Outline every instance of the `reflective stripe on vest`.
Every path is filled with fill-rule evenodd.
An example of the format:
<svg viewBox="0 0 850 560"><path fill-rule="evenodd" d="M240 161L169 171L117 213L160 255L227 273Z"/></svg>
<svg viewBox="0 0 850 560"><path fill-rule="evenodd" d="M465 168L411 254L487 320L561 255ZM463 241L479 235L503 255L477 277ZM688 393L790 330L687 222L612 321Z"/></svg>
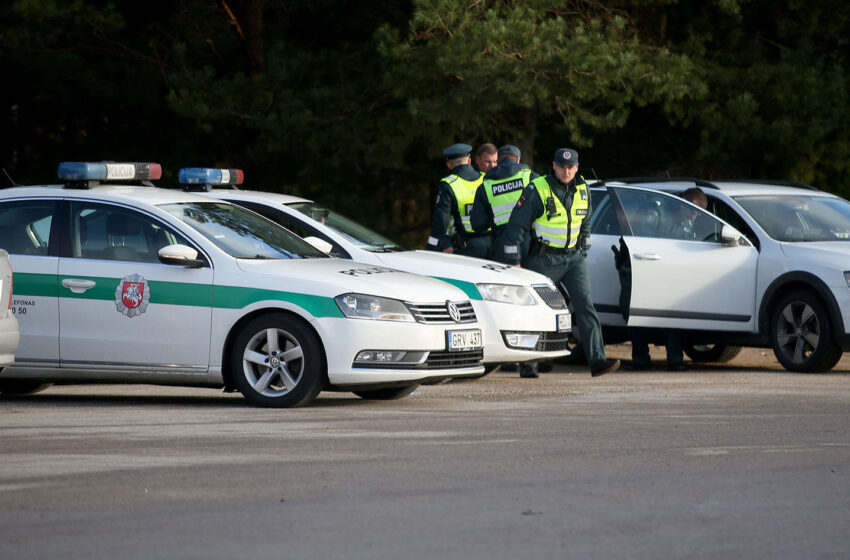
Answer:
<svg viewBox="0 0 850 560"><path fill-rule="evenodd" d="M577 177L576 188L569 214L558 198L553 196L549 184L544 177L540 177L531 182L537 190L544 207L544 213L531 225L538 237L548 246L558 248L573 248L578 240L582 223L587 215L589 204L587 185L581 177ZM554 200L557 214L548 219L546 201L551 195Z"/></svg>
<svg viewBox="0 0 850 560"><path fill-rule="evenodd" d="M508 223L512 211L521 195L524 188L529 184L531 171L527 168L520 171L520 172L507 178L495 180L491 179L486 179L482 182L485 186L485 192L493 212L494 222L495 226L502 226Z"/></svg>
<svg viewBox="0 0 850 560"><path fill-rule="evenodd" d="M481 174L478 179L471 181L466 180L456 175L449 175L441 180L446 182L454 194L464 230L468 233L473 233L470 216L476 192L482 182L483 174ZM456 228L453 220L449 230L450 235L456 234Z"/></svg>

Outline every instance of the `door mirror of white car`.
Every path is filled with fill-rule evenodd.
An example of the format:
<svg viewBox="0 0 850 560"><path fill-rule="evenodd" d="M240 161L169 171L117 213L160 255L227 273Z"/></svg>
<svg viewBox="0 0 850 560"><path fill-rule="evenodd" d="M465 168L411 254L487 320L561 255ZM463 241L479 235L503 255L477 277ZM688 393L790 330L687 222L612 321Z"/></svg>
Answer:
<svg viewBox="0 0 850 560"><path fill-rule="evenodd" d="M333 248L332 244L324 240L314 236L309 236L303 239L318 250L324 253L330 253Z"/></svg>
<svg viewBox="0 0 850 560"><path fill-rule="evenodd" d="M202 267L205 263L204 259L199 259L197 250L182 244L176 244L163 247L158 251L158 257L161 262L165 264L196 268Z"/></svg>
<svg viewBox="0 0 850 560"><path fill-rule="evenodd" d="M727 225L723 225L721 232L721 242L723 246L737 247L745 244L744 237L740 232L731 226Z"/></svg>

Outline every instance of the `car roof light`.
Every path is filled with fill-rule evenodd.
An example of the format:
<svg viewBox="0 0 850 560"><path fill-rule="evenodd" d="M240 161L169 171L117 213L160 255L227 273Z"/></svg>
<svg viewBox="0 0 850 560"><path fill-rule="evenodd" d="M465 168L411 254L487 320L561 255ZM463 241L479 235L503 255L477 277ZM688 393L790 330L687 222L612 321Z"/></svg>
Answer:
<svg viewBox="0 0 850 560"><path fill-rule="evenodd" d="M178 175L178 179L181 184L188 185L207 185L211 186L218 185L239 185L243 183L244 179L244 174L242 170L236 169L204 168L181 168Z"/></svg>
<svg viewBox="0 0 850 560"><path fill-rule="evenodd" d="M145 181L161 179L162 174L161 164L153 163L108 163L64 162L59 165L58 175L60 179L73 182L80 181Z"/></svg>

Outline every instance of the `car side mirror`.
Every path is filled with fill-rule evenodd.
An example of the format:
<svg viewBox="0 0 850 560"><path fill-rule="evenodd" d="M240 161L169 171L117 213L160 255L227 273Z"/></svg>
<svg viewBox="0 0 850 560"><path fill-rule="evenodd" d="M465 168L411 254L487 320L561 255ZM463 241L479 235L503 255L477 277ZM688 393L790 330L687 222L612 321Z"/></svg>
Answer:
<svg viewBox="0 0 850 560"><path fill-rule="evenodd" d="M318 250L324 253L331 253L333 248L332 244L322 239L315 236L309 236L304 238L305 241Z"/></svg>
<svg viewBox="0 0 850 560"><path fill-rule="evenodd" d="M721 232L721 243L723 246L736 247L744 244L744 236L736 229L728 225L723 225Z"/></svg>
<svg viewBox="0 0 850 560"><path fill-rule="evenodd" d="M192 268L199 268L205 265L207 261L198 258L198 251L188 246L181 244L176 244L163 247L157 252L160 262L170 265L182 266Z"/></svg>

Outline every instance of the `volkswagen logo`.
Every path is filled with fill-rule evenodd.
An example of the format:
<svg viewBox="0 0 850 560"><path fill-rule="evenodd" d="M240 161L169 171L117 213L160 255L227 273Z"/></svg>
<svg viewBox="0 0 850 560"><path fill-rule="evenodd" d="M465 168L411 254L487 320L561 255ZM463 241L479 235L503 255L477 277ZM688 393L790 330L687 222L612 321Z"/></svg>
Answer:
<svg viewBox="0 0 850 560"><path fill-rule="evenodd" d="M461 322L461 315L459 310L457 306L454 302L448 301L447 300L446 305L447 309L450 316L455 322Z"/></svg>

